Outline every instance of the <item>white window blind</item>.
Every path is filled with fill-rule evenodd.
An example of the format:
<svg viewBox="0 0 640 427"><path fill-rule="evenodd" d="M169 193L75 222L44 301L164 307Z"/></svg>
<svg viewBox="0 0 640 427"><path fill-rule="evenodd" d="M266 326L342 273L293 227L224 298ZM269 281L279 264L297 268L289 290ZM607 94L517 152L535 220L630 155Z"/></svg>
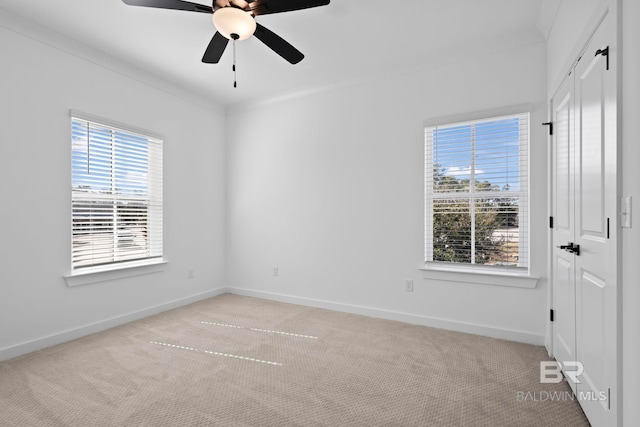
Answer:
<svg viewBox="0 0 640 427"><path fill-rule="evenodd" d="M90 267L114 268L125 262L149 259L162 257L163 228L162 223L162 141L156 138L72 116L71 123L72 151L72 270Z"/></svg>
<svg viewBox="0 0 640 427"><path fill-rule="evenodd" d="M527 269L529 264L528 241L529 220L528 215L528 167L529 113L425 127L425 261L427 265L470 265L485 269Z"/></svg>

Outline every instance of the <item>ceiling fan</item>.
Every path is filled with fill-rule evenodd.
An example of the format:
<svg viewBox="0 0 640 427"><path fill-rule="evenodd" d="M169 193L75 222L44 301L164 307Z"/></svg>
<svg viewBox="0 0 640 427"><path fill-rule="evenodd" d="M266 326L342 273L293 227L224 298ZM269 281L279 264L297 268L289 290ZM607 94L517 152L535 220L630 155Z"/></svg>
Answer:
<svg viewBox="0 0 640 427"><path fill-rule="evenodd" d="M292 11L321 6L329 4L331 0L213 0L212 6L179 0L122 0L127 5L205 13L211 14L216 31L205 52L201 62L217 64L224 52L229 40L244 40L254 35L262 42L279 55L292 64L297 64L305 57L302 53L286 41L276 34L255 21L255 16Z"/></svg>

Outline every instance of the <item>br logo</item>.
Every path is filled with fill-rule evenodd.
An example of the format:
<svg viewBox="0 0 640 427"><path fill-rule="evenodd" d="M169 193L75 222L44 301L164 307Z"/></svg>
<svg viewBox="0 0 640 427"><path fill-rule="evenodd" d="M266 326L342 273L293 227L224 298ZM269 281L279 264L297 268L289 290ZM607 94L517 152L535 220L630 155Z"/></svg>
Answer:
<svg viewBox="0 0 640 427"><path fill-rule="evenodd" d="M540 383L560 383L563 379L563 373L562 369L564 368L564 375L571 379L575 384L580 384L579 376L583 374L584 368L581 362L575 361L558 362L556 361L540 361Z"/></svg>

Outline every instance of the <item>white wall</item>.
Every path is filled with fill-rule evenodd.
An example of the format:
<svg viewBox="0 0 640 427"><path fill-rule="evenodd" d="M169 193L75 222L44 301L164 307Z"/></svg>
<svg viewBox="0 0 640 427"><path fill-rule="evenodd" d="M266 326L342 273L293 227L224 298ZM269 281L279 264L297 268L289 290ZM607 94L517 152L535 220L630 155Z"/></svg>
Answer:
<svg viewBox="0 0 640 427"><path fill-rule="evenodd" d="M58 36L17 21L9 16L0 14L0 50L2 57L0 73L0 192L2 199L0 218L0 359L11 356L106 326L144 314L186 299L198 298L223 285L225 274L225 251L224 214L225 181L224 158L225 118L213 104L200 103L178 88L153 86L143 83L144 75L126 76L116 62L107 66L97 64L110 61L99 54L83 60L73 46L68 53L54 46L64 42ZM62 277L70 271L70 108L165 135L164 154L164 240L166 257L170 262L164 272L70 288ZM195 268L195 278L187 279L187 268ZM196 221L196 215L205 219L200 226Z"/></svg>
<svg viewBox="0 0 640 427"><path fill-rule="evenodd" d="M364 307L374 310L370 313L540 343L544 343L546 283L544 277L534 289L423 280L420 269L424 252L424 184L423 122L429 119L529 103L534 105L531 130L532 194L532 274L545 276L546 220L546 128L537 125L545 120L546 56L544 43L488 56L477 55L434 67L415 70L395 77L260 106L228 116L228 284L246 293L354 311ZM403 292L404 279L414 279L414 293ZM272 277L272 266L279 266L279 277Z"/></svg>
<svg viewBox="0 0 640 427"><path fill-rule="evenodd" d="M640 132L640 78L640 28L637 24L640 20L640 3L636 0L617 0L595 1L563 0L562 13L558 15L548 42L548 51L549 75L561 75L569 71L568 58L575 59L593 31L603 9L609 6L613 12L619 7L620 40L621 50L612 53L619 62L621 73L622 140L621 167L622 196L632 196L637 207L640 200L640 170L637 163L640 158L640 149L637 136ZM634 426L640 424L640 390L637 386L640 382L640 367L638 363L640 351L640 336L637 329L640 324L640 288L637 281L640 276L640 249L638 245L640 241L640 230L636 208L633 228L621 230L622 242L621 260L622 264L621 288L622 310L622 419L624 426ZM556 89L550 82L549 95Z"/></svg>

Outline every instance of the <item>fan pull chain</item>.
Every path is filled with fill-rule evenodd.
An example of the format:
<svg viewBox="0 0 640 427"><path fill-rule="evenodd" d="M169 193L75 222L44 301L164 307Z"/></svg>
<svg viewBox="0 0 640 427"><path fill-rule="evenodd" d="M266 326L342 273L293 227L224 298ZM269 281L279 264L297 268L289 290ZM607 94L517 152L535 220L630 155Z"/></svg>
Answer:
<svg viewBox="0 0 640 427"><path fill-rule="evenodd" d="M233 66L232 68L234 76L234 88L237 88L237 82L236 63L236 42L237 40L234 36L233 41Z"/></svg>

